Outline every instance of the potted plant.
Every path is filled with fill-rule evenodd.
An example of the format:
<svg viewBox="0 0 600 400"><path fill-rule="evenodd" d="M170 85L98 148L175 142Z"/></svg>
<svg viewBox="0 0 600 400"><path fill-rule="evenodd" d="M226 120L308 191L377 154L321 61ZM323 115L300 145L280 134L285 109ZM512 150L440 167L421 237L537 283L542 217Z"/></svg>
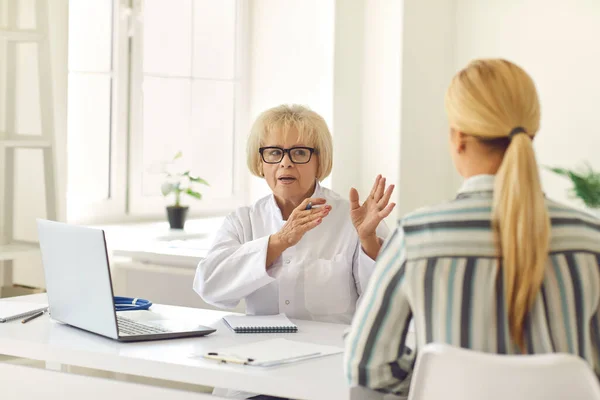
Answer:
<svg viewBox="0 0 600 400"><path fill-rule="evenodd" d="M198 200L202 199L202 194L194 189L196 185L201 184L209 186L208 182L197 176L192 175L190 170L182 172L169 172L165 171L166 178L165 182L161 185L161 191L164 197L174 194L174 204L166 207L169 224L171 229L183 229L189 207L181 204L182 195L187 195ZM174 156L173 161L182 157L181 151Z"/></svg>
<svg viewBox="0 0 600 400"><path fill-rule="evenodd" d="M578 198L590 209L598 216L600 211L600 173L594 171L590 165L586 163L586 168L583 168L579 171L556 167L550 167L549 170L559 175L564 176L570 179L573 185L571 192L572 197Z"/></svg>

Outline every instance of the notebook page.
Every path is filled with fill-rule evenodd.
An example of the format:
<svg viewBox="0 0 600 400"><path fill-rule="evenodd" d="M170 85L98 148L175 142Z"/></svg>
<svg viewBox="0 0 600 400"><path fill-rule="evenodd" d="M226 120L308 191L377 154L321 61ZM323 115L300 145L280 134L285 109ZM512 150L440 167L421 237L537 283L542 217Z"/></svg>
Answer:
<svg viewBox="0 0 600 400"><path fill-rule="evenodd" d="M294 341L282 338L261 341L219 349L213 351L226 358L231 357L237 359L251 359L255 360L249 365L264 366L273 366L303 360L310 358L321 357L334 354L342 353L343 349L338 347L321 345L310 343Z"/></svg>

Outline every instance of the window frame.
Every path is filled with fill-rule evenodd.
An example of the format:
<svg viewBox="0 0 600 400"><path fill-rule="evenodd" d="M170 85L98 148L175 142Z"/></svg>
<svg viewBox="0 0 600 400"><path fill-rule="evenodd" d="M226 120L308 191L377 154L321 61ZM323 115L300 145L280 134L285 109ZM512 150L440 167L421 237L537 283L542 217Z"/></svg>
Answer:
<svg viewBox="0 0 600 400"><path fill-rule="evenodd" d="M112 0L112 46L110 102L110 137L108 183L109 190L107 198L86 201L78 199L74 207L67 206L67 218L69 222L78 223L91 223L121 220L126 209L127 176L126 172L127 162L128 120L127 112L129 77L129 53L128 20L121 17L127 7L126 1L118 0ZM69 73L83 71L73 71L69 68ZM78 149L68 149L73 152ZM72 211L73 207L76 211Z"/></svg>
<svg viewBox="0 0 600 400"><path fill-rule="evenodd" d="M137 0L113 0L112 64L111 117L109 198L76 205L83 210L67 217L69 222L85 224L109 224L143 221L165 221L165 207L168 203L161 198L154 198L141 207L134 199L135 191L141 192L141 174L143 166L141 162L142 124L142 53L143 45L141 12L143 1ZM249 34L249 14L247 1L235 0L236 6L235 61L233 143L232 194L229 198L216 201L203 200L199 201L191 200L188 218L197 218L224 215L239 207L247 204L249 200L249 176L245 161L246 157L245 146L249 121Z"/></svg>

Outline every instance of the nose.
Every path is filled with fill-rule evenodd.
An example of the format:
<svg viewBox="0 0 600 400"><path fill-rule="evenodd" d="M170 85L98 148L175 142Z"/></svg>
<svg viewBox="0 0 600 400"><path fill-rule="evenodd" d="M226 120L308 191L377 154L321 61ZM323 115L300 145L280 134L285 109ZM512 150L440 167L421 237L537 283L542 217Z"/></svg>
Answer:
<svg viewBox="0 0 600 400"><path fill-rule="evenodd" d="M281 161L280 162L280 167L283 168L289 168L293 166L294 164L291 160L289 153L285 152L283 157Z"/></svg>

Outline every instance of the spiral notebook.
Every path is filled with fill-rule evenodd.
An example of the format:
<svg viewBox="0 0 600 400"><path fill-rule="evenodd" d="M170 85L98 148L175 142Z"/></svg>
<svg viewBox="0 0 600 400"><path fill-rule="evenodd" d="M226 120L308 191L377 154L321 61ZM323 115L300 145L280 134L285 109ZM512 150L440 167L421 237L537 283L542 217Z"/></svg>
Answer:
<svg viewBox="0 0 600 400"><path fill-rule="evenodd" d="M0 323L12 321L18 319L25 318L34 314L40 311L44 311L49 307L46 305L12 301L0 301Z"/></svg>
<svg viewBox="0 0 600 400"><path fill-rule="evenodd" d="M237 333L292 333L298 330L297 326L288 319L285 314L279 314L277 315L246 315L242 316L234 315L225 316L223 319L228 327Z"/></svg>

